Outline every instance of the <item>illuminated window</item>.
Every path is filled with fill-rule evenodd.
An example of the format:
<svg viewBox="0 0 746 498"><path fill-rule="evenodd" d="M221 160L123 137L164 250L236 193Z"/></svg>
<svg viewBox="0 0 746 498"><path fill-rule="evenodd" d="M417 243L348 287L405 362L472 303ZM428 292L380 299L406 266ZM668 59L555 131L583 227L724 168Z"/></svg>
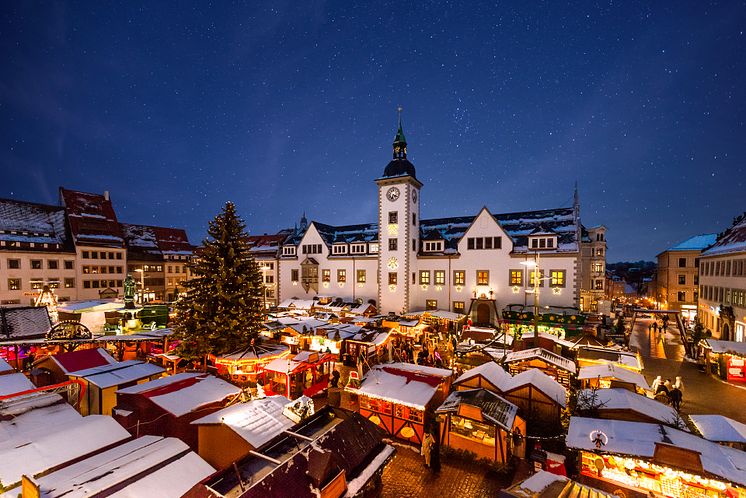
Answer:
<svg viewBox="0 0 746 498"><path fill-rule="evenodd" d="M337 272L337 282L340 283L345 283L346 281L346 270L344 269L338 269Z"/></svg>
<svg viewBox="0 0 746 498"><path fill-rule="evenodd" d="M541 287L543 287L544 277L544 271L539 269L538 282L534 281L536 280L536 271L534 270L530 272L530 280L529 285L532 287L536 286Z"/></svg>
<svg viewBox="0 0 746 498"><path fill-rule="evenodd" d="M488 285L489 283L489 271L485 270L477 270L476 277L477 275L477 285Z"/></svg>
<svg viewBox="0 0 746 498"><path fill-rule="evenodd" d="M458 285L463 286L465 285L465 271L461 270L455 270L453 276L454 281L454 285Z"/></svg>
<svg viewBox="0 0 746 498"><path fill-rule="evenodd" d="M331 280L331 270L329 269L323 269L322 272L322 282L330 282Z"/></svg>
<svg viewBox="0 0 746 498"><path fill-rule="evenodd" d="M423 285L429 285L430 283L430 271L428 270L421 270L420 273L420 284Z"/></svg>
<svg viewBox="0 0 746 498"><path fill-rule="evenodd" d="M21 279L13 278L12 279L8 279L8 290L20 290L21 288Z"/></svg>
<svg viewBox="0 0 746 498"><path fill-rule="evenodd" d="M429 310L437 310L437 300L426 300L426 309Z"/></svg>
<svg viewBox="0 0 746 498"><path fill-rule="evenodd" d="M510 270L509 283L510 286L523 286L523 271L519 269L517 270Z"/></svg>
<svg viewBox="0 0 746 498"><path fill-rule="evenodd" d="M434 281L435 285L445 285L445 271L441 270L437 270L435 271L434 272Z"/></svg>
<svg viewBox="0 0 746 498"><path fill-rule="evenodd" d="M395 272L389 272L388 275L388 281L389 285L397 285L397 275L399 275Z"/></svg>
<svg viewBox="0 0 746 498"><path fill-rule="evenodd" d="M566 279L565 277L566 273L565 270L550 270L551 287L565 287L565 283Z"/></svg>
<svg viewBox="0 0 746 498"><path fill-rule="evenodd" d="M366 270L357 270L357 283L361 283L362 284L366 283Z"/></svg>
<svg viewBox="0 0 746 498"><path fill-rule="evenodd" d="M453 304L453 310L454 312L464 314L465 312L465 303L462 301L454 301Z"/></svg>

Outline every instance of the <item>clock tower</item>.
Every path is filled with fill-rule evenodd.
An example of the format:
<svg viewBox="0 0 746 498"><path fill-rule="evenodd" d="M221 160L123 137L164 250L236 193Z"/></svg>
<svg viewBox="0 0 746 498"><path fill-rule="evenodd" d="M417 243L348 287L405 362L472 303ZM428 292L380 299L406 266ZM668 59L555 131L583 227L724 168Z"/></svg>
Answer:
<svg viewBox="0 0 746 498"><path fill-rule="evenodd" d="M407 145L403 130L400 115L398 128L393 145L393 158L385 168L383 176L377 179L378 197L379 256L378 260L379 294L378 298L379 312L384 313L393 312L398 314L410 310L411 287L416 283L411 275L416 274L417 253L419 249L420 199L420 191L422 184L416 177L415 167L407 158Z"/></svg>

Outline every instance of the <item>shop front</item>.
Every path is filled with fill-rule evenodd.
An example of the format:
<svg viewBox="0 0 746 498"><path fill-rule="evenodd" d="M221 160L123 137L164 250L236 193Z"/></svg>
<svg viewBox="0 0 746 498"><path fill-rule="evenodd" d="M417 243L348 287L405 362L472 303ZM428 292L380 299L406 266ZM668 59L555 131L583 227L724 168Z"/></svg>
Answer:
<svg viewBox="0 0 746 498"><path fill-rule="evenodd" d="M532 332L536 327L540 333L552 334L561 339L566 339L581 334L586 320L585 316L575 309L551 309L546 312L539 314L537 322L534 324L534 313L530 308L516 305L512 305L503 311L503 321L507 324L509 332L518 340L523 333Z"/></svg>
<svg viewBox="0 0 746 498"><path fill-rule="evenodd" d="M722 379L731 382L742 383L746 382L746 343L742 342L728 341L723 341L712 339L705 339L703 346L707 371L716 374Z"/></svg>
<svg viewBox="0 0 746 498"><path fill-rule="evenodd" d="M311 397L327 389L329 382L329 377L336 361L336 355L308 351L304 351L291 358L283 358L277 359L266 365L263 370L262 377L264 389L267 395L279 394L293 400L305 395Z"/></svg>

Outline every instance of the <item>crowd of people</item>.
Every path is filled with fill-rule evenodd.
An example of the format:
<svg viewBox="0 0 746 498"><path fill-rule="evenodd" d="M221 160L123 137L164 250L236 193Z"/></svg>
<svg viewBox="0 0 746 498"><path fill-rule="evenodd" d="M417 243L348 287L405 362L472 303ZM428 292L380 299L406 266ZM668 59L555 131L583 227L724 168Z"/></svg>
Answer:
<svg viewBox="0 0 746 498"><path fill-rule="evenodd" d="M417 343L413 338L395 337L392 340L393 356L395 361L414 363L419 365L439 367L440 368L447 366L437 344L434 340L429 338L423 333Z"/></svg>
<svg viewBox="0 0 746 498"><path fill-rule="evenodd" d="M651 386L656 398L662 398L667 400L672 405L674 409L678 411L683 397L684 385L681 376L676 376L674 383L671 383L670 379L663 380L661 375L656 377Z"/></svg>

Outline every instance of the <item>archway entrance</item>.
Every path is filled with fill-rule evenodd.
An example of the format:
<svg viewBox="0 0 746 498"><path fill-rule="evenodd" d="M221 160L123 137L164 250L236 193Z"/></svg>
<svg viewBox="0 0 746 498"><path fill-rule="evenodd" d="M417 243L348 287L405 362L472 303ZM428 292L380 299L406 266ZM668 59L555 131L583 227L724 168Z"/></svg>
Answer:
<svg viewBox="0 0 746 498"><path fill-rule="evenodd" d="M476 322L480 325L490 325L490 318L491 314L489 305L485 303L480 303L477 307L477 318Z"/></svg>
<svg viewBox="0 0 746 498"><path fill-rule="evenodd" d="M721 340L727 341L731 340L730 337L730 329L729 324L725 323L724 322L721 336Z"/></svg>

